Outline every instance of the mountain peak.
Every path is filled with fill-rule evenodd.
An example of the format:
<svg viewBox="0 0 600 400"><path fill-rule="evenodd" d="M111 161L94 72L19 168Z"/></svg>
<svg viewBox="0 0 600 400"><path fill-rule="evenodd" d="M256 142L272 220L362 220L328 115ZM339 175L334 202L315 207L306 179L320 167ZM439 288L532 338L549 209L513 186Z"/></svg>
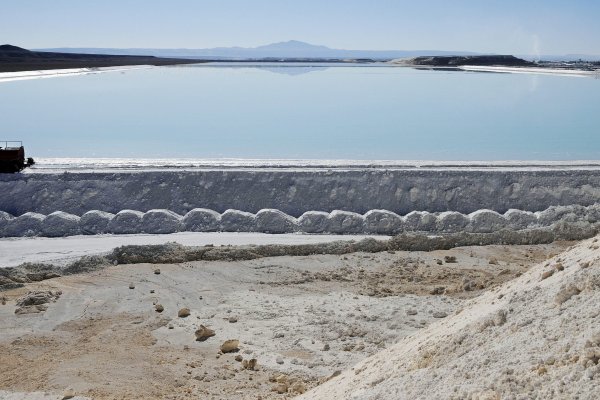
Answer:
<svg viewBox="0 0 600 400"><path fill-rule="evenodd" d="M289 41L278 42L266 45L256 47L255 49L264 50L289 50L293 51L316 50L329 50L327 46L316 45L296 40L287 40Z"/></svg>

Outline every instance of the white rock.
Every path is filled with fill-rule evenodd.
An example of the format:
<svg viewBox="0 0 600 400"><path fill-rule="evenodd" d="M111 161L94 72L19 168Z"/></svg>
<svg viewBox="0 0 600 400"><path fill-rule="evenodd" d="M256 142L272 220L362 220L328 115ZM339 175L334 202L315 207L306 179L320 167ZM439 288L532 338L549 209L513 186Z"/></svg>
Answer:
<svg viewBox="0 0 600 400"><path fill-rule="evenodd" d="M252 232L256 231L256 216L252 213L231 209L227 209L221 216L221 230L227 232Z"/></svg>
<svg viewBox="0 0 600 400"><path fill-rule="evenodd" d="M109 224L114 217L114 214L102 211L94 210L86 212L80 219L79 224L81 233L90 235L108 233Z"/></svg>
<svg viewBox="0 0 600 400"><path fill-rule="evenodd" d="M60 237L76 235L80 233L79 225L80 217L67 213L61 211L57 211L48 215L44 220L42 224L41 235L49 237Z"/></svg>
<svg viewBox="0 0 600 400"><path fill-rule="evenodd" d="M196 232L210 232L219 230L221 221L221 215L215 211L203 208L195 208L187 213L183 218L182 223L183 221L184 230Z"/></svg>
<svg viewBox="0 0 600 400"><path fill-rule="evenodd" d="M131 210L122 210L116 214L109 224L109 232L116 234L125 234L142 233L142 219L144 215L142 212Z"/></svg>
<svg viewBox="0 0 600 400"><path fill-rule="evenodd" d="M142 218L142 229L144 233L159 234L174 233L182 230L182 216L169 210L161 209L153 209L155 210L150 210L145 213Z"/></svg>
<svg viewBox="0 0 600 400"><path fill-rule="evenodd" d="M300 231L308 233L323 233L329 231L329 213L320 211L308 211L301 215L298 219L298 224Z"/></svg>
<svg viewBox="0 0 600 400"><path fill-rule="evenodd" d="M364 224L364 218L362 215L352 212L338 210L334 210L330 215L329 220L330 232L334 233L345 234L353 234L360 233L364 232L365 227Z"/></svg>
<svg viewBox="0 0 600 400"><path fill-rule="evenodd" d="M392 235L402 231L404 227L404 222L401 216L390 211L384 210L370 210L364 215L366 232L368 233Z"/></svg>
<svg viewBox="0 0 600 400"><path fill-rule="evenodd" d="M256 223L257 231L261 232L278 234L283 233L290 233L297 230L297 222L295 218L286 214L279 210L273 209L261 209L256 215Z"/></svg>

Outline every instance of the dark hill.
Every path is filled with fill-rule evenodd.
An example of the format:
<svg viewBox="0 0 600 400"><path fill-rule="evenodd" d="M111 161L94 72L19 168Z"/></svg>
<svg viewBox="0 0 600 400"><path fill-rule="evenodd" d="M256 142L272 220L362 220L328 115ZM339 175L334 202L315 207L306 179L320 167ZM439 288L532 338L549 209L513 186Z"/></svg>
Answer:
<svg viewBox="0 0 600 400"><path fill-rule="evenodd" d="M150 56L132 56L97 54L81 54L49 52L32 51L11 45L0 45L0 72L10 72L40 70L65 69L74 68L91 68L120 66L143 65L170 65L196 63L201 62L196 60L171 58L161 58Z"/></svg>
<svg viewBox="0 0 600 400"><path fill-rule="evenodd" d="M518 66L531 66L536 64L510 55L476 55L474 56L430 56L416 57L411 59L403 60L403 62L409 65L445 67L451 67L468 65L479 66L507 66L511 67Z"/></svg>

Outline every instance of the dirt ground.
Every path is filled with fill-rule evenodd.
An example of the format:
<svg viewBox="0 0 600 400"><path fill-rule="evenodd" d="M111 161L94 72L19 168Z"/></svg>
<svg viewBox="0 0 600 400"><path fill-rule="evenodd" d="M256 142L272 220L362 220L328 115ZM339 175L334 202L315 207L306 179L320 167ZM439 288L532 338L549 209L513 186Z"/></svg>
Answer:
<svg viewBox="0 0 600 400"><path fill-rule="evenodd" d="M112 266L91 273L51 279L0 294L0 389L9 392L46 392L51 399L73 394L96 399L182 399L202 397L209 399L270 399L292 397L321 383L370 355L459 310L465 301L518 276L534 265L565 250L572 243L562 242L549 245L464 247L446 251L362 253L300 257L278 257L239 262L198 262L158 265L145 264ZM45 311L15 314L17 300L35 290L51 290L59 298L44 305ZM202 342L195 340L195 332L202 324L216 333ZM239 340L238 351L223 354L219 347L228 339ZM178 311L189 307L190 316L178 317ZM244 366L253 358L257 364L255 368ZM158 303L164 308L162 312L155 311Z"/></svg>

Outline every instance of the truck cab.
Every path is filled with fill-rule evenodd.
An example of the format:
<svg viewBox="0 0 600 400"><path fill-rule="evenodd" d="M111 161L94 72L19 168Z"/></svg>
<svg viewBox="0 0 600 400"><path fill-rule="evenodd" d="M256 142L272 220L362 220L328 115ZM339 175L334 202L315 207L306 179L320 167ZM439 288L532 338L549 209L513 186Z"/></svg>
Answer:
<svg viewBox="0 0 600 400"><path fill-rule="evenodd" d="M25 158L25 151L21 141L0 141L0 173L14 173L19 172L35 163L32 158Z"/></svg>

